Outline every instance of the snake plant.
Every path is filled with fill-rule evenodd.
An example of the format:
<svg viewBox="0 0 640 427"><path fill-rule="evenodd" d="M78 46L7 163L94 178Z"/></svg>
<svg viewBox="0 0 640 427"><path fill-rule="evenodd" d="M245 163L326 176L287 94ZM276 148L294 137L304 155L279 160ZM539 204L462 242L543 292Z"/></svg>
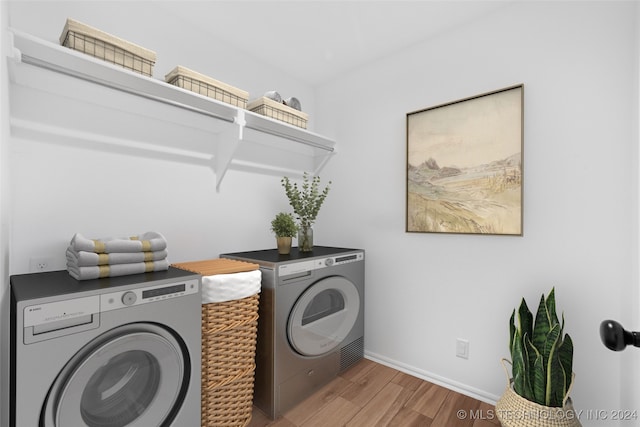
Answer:
<svg viewBox="0 0 640 427"><path fill-rule="evenodd" d="M555 289L553 288L545 300L544 293L541 297L535 318L536 322L523 297L518 312L519 326L515 324L516 312L515 308L510 319L510 351L512 359L512 374L514 391L526 399L544 406L555 407L562 407L572 381L573 344L570 336L564 333L564 314L560 323L556 314Z"/></svg>

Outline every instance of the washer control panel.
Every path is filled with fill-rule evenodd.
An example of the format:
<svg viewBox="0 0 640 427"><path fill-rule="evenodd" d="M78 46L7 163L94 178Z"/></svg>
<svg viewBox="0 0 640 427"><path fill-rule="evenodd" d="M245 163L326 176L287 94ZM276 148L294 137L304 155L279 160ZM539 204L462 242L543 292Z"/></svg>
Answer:
<svg viewBox="0 0 640 427"><path fill-rule="evenodd" d="M110 293L100 295L100 310L103 312L142 304L160 301L179 297L199 292L199 281L195 279L183 282L168 284L151 286L144 288L138 288L129 290Z"/></svg>
<svg viewBox="0 0 640 427"><path fill-rule="evenodd" d="M278 271L278 275L281 277L310 272L314 270L355 262L364 261L364 252L357 252L342 255L338 255L325 258L320 258L292 263L280 265Z"/></svg>

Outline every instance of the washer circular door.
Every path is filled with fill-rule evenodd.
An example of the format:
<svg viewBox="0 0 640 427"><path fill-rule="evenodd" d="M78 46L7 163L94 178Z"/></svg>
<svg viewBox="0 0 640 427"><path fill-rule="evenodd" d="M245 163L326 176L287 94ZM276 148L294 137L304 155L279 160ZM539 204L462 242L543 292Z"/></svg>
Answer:
<svg viewBox="0 0 640 427"><path fill-rule="evenodd" d="M187 355L183 354L182 346L168 330L153 324L129 324L114 329L96 338L69 361L52 386L44 410L44 426L59 427L74 426L107 427L125 426L134 427L163 426L171 420L182 403L190 369Z"/></svg>
<svg viewBox="0 0 640 427"><path fill-rule="evenodd" d="M360 298L357 288L352 282L341 276L331 276L320 280L312 285L301 295L292 308L289 318L287 329L290 344L300 354L306 356L318 356L331 351L340 345L355 325L360 309Z"/></svg>

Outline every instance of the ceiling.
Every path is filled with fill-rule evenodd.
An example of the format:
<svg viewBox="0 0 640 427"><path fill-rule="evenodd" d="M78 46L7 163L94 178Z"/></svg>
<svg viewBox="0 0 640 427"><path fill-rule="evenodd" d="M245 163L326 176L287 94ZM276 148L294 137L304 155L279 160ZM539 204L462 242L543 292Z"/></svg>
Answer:
<svg viewBox="0 0 640 427"><path fill-rule="evenodd" d="M174 13L191 24L219 39L224 40L247 54L284 71L293 77L314 87L329 81L339 75L362 66L414 44L436 36L444 31L481 17L497 8L504 7L515 0L470 0L398 0L394 1L352 0L335 1L327 0L278 0L263 0L201 1L172 1L164 3Z"/></svg>

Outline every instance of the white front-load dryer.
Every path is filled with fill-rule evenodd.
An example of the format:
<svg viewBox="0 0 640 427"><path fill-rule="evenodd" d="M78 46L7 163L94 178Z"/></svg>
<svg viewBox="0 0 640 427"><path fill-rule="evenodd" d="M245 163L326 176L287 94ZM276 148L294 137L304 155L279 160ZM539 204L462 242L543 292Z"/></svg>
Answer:
<svg viewBox="0 0 640 427"><path fill-rule="evenodd" d="M200 427L201 318L200 275L171 268L167 271L83 281L74 280L66 271L11 276L11 391L10 418L12 427L149 427L154 426Z"/></svg>
<svg viewBox="0 0 640 427"><path fill-rule="evenodd" d="M276 249L224 254L220 257L259 263L262 274L262 287L259 310L254 397L254 404L273 419L283 415L297 404L364 357L364 303L365 287L364 250L355 249L315 246L312 252L301 252L295 247L289 255L279 255Z"/></svg>

